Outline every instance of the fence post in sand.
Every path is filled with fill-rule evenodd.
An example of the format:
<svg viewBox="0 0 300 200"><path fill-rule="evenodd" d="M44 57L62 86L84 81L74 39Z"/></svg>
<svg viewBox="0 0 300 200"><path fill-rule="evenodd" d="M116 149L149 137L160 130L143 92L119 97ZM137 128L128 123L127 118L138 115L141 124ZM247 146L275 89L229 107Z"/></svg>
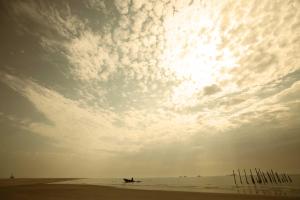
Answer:
<svg viewBox="0 0 300 200"><path fill-rule="evenodd" d="M237 185L236 180L235 173L233 169L233 174L235 185Z"/></svg>
<svg viewBox="0 0 300 200"><path fill-rule="evenodd" d="M259 168L258 171L258 172L261 178L263 184L265 184L265 181L263 176Z"/></svg>
<svg viewBox="0 0 300 200"><path fill-rule="evenodd" d="M268 184L268 181L263 171L263 169L261 172L265 182L266 183ZM260 171L260 170L259 169L259 171Z"/></svg>
<svg viewBox="0 0 300 200"><path fill-rule="evenodd" d="M277 172L275 172L275 174L279 183L281 183L281 181L279 176Z"/></svg>
<svg viewBox="0 0 300 200"><path fill-rule="evenodd" d="M272 169L271 170L271 174L274 182L277 184L276 178Z"/></svg>
<svg viewBox="0 0 300 200"><path fill-rule="evenodd" d="M285 175L287 182L291 182L290 181L288 177L287 173L285 173Z"/></svg>
<svg viewBox="0 0 300 200"><path fill-rule="evenodd" d="M240 173L240 169L238 169L239 176L240 180L240 183L243 184L242 181L242 179Z"/></svg>
<svg viewBox="0 0 300 200"><path fill-rule="evenodd" d="M252 173L252 170L250 168L251 179L253 184L255 185L256 184Z"/></svg>
<svg viewBox="0 0 300 200"><path fill-rule="evenodd" d="M282 175L283 182L286 183L287 183L286 177L284 176L284 172Z"/></svg>
<svg viewBox="0 0 300 200"><path fill-rule="evenodd" d="M273 182L271 176L268 171L266 172L270 182L273 184Z"/></svg>
<svg viewBox="0 0 300 200"><path fill-rule="evenodd" d="M284 173L282 174L286 183L290 182L289 181L287 178L286 174Z"/></svg>
<svg viewBox="0 0 300 200"><path fill-rule="evenodd" d="M287 176L290 182L292 183L293 182L290 176L287 174Z"/></svg>
<svg viewBox="0 0 300 200"><path fill-rule="evenodd" d="M262 182L262 180L259 173L258 172L256 168L255 169L258 179L258 183L261 184Z"/></svg>
<svg viewBox="0 0 300 200"><path fill-rule="evenodd" d="M249 184L247 177L247 175L245 170L244 168L245 180L246 178L246 183Z"/></svg>

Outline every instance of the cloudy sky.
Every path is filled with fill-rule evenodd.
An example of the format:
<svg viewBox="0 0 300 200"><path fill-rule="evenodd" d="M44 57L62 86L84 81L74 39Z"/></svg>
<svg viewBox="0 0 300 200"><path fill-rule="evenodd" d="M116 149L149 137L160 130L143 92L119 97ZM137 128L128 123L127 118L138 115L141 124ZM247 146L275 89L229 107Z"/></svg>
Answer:
<svg viewBox="0 0 300 200"><path fill-rule="evenodd" d="M140 0L34 1L2 0L0 4L0 158L0 177L6 177L13 173L18 177L101 177L205 175L228 174L234 169L256 167L264 169L272 168L276 170L300 174L300 1L250 0L234 1L164 0Z"/></svg>

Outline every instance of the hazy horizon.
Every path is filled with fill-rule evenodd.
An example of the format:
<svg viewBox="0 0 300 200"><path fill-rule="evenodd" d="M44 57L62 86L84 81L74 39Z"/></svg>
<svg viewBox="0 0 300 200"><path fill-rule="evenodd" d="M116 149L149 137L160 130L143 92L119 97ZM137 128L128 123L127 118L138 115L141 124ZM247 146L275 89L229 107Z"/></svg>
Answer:
<svg viewBox="0 0 300 200"><path fill-rule="evenodd" d="M92 0L82 1L36 0L18 1L0 0L0 128L0 177L9 177L12 172L17 177L152 177L226 175L237 169L260 168L295 174L300 174L300 49L300 1L251 0L247 1L161 0L154 1L140 0Z"/></svg>

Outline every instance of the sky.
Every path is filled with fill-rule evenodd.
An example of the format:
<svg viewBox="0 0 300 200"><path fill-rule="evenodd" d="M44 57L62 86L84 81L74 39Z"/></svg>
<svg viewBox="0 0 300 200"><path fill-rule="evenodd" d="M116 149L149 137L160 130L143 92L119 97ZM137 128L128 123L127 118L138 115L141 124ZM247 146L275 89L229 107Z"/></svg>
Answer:
<svg viewBox="0 0 300 200"><path fill-rule="evenodd" d="M0 0L0 177L8 177L12 172L17 177L145 177L213 175L231 174L232 169L254 168L269 169L300 174L300 0L276 0L209 1L199 0L88 0L84 1L34 0Z"/></svg>

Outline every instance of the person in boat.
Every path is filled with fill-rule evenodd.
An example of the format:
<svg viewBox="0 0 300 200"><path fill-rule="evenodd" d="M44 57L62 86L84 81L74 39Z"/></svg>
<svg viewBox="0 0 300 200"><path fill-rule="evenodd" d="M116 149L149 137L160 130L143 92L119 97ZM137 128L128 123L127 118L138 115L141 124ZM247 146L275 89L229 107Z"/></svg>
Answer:
<svg viewBox="0 0 300 200"><path fill-rule="evenodd" d="M135 182L133 178L133 177L130 179L128 179L124 178L123 180L127 183L131 182Z"/></svg>
<svg viewBox="0 0 300 200"><path fill-rule="evenodd" d="M125 183L132 183L136 182L139 183L143 181L138 180L134 180L133 177L130 179L123 178L125 179L123 179Z"/></svg>

